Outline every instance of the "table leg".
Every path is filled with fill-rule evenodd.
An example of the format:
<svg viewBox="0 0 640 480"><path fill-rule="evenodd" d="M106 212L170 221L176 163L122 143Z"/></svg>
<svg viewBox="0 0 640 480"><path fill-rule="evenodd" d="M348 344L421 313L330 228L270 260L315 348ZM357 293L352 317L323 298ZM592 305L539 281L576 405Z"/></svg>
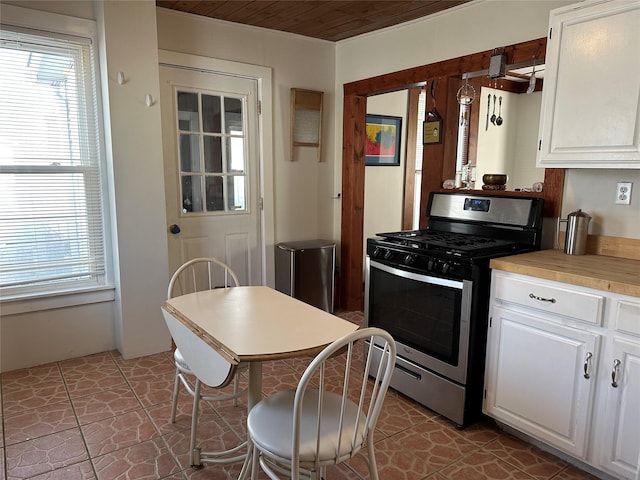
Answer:
<svg viewBox="0 0 640 480"><path fill-rule="evenodd" d="M221 452L201 452L200 448L193 448L191 455L192 457L191 466L195 468L202 468L204 463L226 464L244 462L241 472L239 476L239 480L245 480L251 478L251 467L252 447L247 440L241 444L229 450ZM252 362L249 364L248 377L247 408L247 414L251 408L261 400L262 396L262 362ZM247 449L246 454L237 454L239 450L244 449L245 445Z"/></svg>
<svg viewBox="0 0 640 480"><path fill-rule="evenodd" d="M249 365L248 396L248 411L262 399L262 362L251 362Z"/></svg>
<svg viewBox="0 0 640 480"><path fill-rule="evenodd" d="M251 362L249 365L249 378L248 383L247 414L262 398L262 362ZM251 471L253 452L253 448L247 433L247 452L244 464L239 475L238 480L247 480L251 478Z"/></svg>

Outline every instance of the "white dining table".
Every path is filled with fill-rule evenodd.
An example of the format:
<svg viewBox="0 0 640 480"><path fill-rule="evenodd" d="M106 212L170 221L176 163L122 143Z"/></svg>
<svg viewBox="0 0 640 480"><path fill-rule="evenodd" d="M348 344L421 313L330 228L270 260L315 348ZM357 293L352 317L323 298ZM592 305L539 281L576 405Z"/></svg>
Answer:
<svg viewBox="0 0 640 480"><path fill-rule="evenodd" d="M249 362L248 397L248 410L262 399L262 362L304 356L315 356L330 343L357 329L357 325L266 286L242 286L230 288L207 290L167 299L162 308L189 328L232 364ZM241 474L241 479L249 474L250 457L251 447Z"/></svg>

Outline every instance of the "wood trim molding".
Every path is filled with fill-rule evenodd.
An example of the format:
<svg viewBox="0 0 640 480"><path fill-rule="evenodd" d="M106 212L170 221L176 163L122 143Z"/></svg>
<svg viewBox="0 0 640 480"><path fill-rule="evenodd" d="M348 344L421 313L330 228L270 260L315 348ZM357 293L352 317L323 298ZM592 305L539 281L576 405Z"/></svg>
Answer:
<svg viewBox="0 0 640 480"><path fill-rule="evenodd" d="M355 95L344 95L343 135L342 196L341 236L341 259L346 259L340 263L340 291L339 296L340 304L351 310L362 310L363 289L362 284L363 272L362 246L363 242L364 199L365 151L366 105L366 97Z"/></svg>
<svg viewBox="0 0 640 480"><path fill-rule="evenodd" d="M416 147L418 130L417 126L418 118L418 104L421 88L413 88L409 90L408 103L406 133L405 168L404 176L405 180L403 194L402 230L412 229L413 219L414 196L416 157L410 153L416 151Z"/></svg>
<svg viewBox="0 0 640 480"><path fill-rule="evenodd" d="M364 189L364 138L367 96L418 87L435 80L437 91L445 91L448 78L470 72L488 69L492 50L481 52L344 84L342 183L342 207L340 261L340 308L348 310L361 310L363 306L363 253ZM426 145L423 151L423 168L421 198L421 208L427 205L429 192L441 190L442 181L453 167L444 163L446 143ZM545 188L541 195L545 198L545 216L559 216L564 174L564 169L545 169ZM513 64L529 61L533 58L540 60L546 56L546 37L505 47L508 63ZM444 117L447 111L447 95L436 95L436 109ZM426 227L426 217L421 217L421 228Z"/></svg>

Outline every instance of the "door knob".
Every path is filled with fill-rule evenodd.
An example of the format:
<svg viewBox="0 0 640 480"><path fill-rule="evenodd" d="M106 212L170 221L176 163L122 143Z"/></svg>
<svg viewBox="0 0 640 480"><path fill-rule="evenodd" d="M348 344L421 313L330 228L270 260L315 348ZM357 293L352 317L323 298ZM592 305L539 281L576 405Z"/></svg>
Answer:
<svg viewBox="0 0 640 480"><path fill-rule="evenodd" d="M175 234L176 234L180 233L181 229L180 228L177 224L172 224L169 228L170 233Z"/></svg>

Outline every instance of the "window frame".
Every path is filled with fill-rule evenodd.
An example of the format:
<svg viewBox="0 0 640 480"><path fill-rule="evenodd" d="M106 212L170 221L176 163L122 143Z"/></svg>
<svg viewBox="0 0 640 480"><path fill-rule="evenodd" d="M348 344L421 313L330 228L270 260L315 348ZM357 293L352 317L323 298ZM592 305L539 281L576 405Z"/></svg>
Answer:
<svg viewBox="0 0 640 480"><path fill-rule="evenodd" d="M15 6L0 4L0 18L2 28L34 34L52 34L59 38L77 41L81 43L92 43L94 49L92 65L95 87L96 124L98 147L101 194L100 201L102 208L102 232L104 248L104 274L101 281L90 285L86 284L75 286L69 284L51 289L38 289L38 291L15 293L0 297L0 302L3 316L42 310L110 301L115 300L115 288L113 274L113 257L111 243L108 170L105 148L104 121L101 94L100 51L98 43L98 32L96 22L92 20L46 12Z"/></svg>

